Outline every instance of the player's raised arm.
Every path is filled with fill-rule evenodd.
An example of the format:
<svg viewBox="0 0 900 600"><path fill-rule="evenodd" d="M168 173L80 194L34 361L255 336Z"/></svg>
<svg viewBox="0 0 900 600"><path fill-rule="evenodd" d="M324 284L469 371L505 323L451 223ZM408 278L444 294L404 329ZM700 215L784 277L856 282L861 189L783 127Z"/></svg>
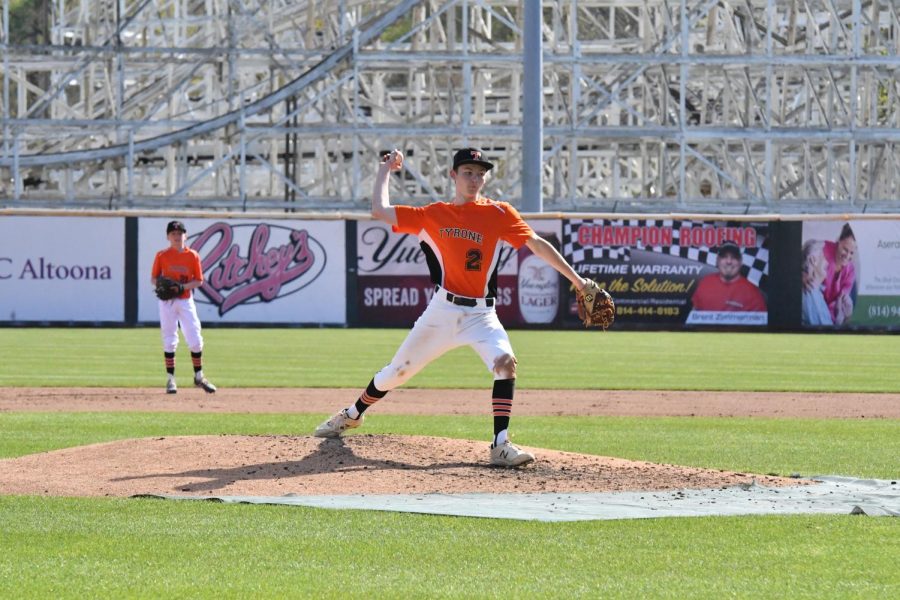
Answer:
<svg viewBox="0 0 900 600"><path fill-rule="evenodd" d="M389 181L391 172L401 170L403 163L403 155L399 150L395 149L382 157L376 177L372 197L371 213L373 217L383 221L390 225L397 225L396 210L390 205L389 190Z"/></svg>

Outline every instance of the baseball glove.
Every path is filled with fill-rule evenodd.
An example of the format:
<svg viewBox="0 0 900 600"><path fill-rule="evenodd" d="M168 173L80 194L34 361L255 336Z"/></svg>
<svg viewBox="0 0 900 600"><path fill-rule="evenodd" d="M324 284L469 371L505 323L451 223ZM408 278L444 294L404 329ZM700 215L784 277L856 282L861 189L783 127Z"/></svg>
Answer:
<svg viewBox="0 0 900 600"><path fill-rule="evenodd" d="M586 327L596 326L606 330L613 322L615 318L615 305L612 297L593 280L588 280L587 284L582 291L576 291L576 298L578 309L578 316Z"/></svg>
<svg viewBox="0 0 900 600"><path fill-rule="evenodd" d="M157 297L161 300L170 300L179 296L184 292L184 288L182 284L174 280L164 276L160 276L157 280L155 291Z"/></svg>

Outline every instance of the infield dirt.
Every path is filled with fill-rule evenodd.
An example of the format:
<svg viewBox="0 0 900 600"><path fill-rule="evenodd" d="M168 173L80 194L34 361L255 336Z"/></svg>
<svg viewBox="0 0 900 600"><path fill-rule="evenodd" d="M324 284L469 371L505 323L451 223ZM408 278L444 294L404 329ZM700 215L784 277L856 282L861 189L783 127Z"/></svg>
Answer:
<svg viewBox="0 0 900 600"><path fill-rule="evenodd" d="M659 464L533 448L537 462L517 470L487 467L488 442L430 437L368 434L363 430L338 440L323 440L307 436L264 435L176 436L115 441L0 460L0 494L84 496L128 496L140 494L171 494L209 496L256 496L358 494L509 492L590 492L718 488L754 482L768 486L798 485L797 479ZM522 390L517 393L514 415L575 415L856 418L900 418L900 396L872 394L730 393L650 391L548 391ZM96 388L0 388L0 411L97 411L278 413L319 413L326 416L351 403L359 391L348 389L222 389L213 396L189 387L172 396L156 389ZM489 420L490 400L481 391L400 389L371 409L370 420L380 414L442 415L479 414Z"/></svg>

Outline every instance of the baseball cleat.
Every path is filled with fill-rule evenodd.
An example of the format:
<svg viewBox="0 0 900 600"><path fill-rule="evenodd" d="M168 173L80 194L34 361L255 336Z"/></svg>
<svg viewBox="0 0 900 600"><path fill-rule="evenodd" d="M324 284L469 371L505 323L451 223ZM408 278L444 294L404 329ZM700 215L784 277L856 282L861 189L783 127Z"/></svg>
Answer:
<svg viewBox="0 0 900 600"><path fill-rule="evenodd" d="M331 438L339 437L345 430L356 428L362 425L364 419L364 415L360 415L359 419L353 419L348 416L346 408L344 409L317 427L314 433L314 437Z"/></svg>
<svg viewBox="0 0 900 600"><path fill-rule="evenodd" d="M166 394L177 394L177 385L175 379L170 377L167 382L166 389Z"/></svg>
<svg viewBox="0 0 900 600"><path fill-rule="evenodd" d="M491 457L490 464L495 466L508 467L516 467L526 464L535 460L534 455L528 452L522 450L508 441L496 446L491 445Z"/></svg>
<svg viewBox="0 0 900 600"><path fill-rule="evenodd" d="M195 375L194 382L195 386L201 388L208 393L215 393L217 389L214 385L205 378L206 377L199 373Z"/></svg>

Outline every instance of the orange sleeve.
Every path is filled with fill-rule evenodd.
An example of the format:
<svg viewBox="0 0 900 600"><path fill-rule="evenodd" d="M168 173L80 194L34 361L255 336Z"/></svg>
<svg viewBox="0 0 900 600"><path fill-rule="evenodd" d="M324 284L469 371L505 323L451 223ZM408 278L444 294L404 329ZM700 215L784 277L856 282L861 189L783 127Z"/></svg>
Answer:
<svg viewBox="0 0 900 600"><path fill-rule="evenodd" d="M160 277L162 268L160 262L160 253L158 252L155 256L151 271L151 277L156 278Z"/></svg>
<svg viewBox="0 0 900 600"><path fill-rule="evenodd" d="M517 249L523 246L527 241L533 237L533 230L522 218L516 209L507 203L503 203L504 207L507 211L509 221L505 231L500 235L502 239Z"/></svg>
<svg viewBox="0 0 900 600"><path fill-rule="evenodd" d="M394 207L396 212L397 224L392 227L392 230L397 233L417 234L424 228L425 220L425 207L415 207L402 205Z"/></svg>
<svg viewBox="0 0 900 600"><path fill-rule="evenodd" d="M194 259L194 266L195 280L198 281L203 282L204 280L201 261L199 255L196 251L192 250L192 255Z"/></svg>

